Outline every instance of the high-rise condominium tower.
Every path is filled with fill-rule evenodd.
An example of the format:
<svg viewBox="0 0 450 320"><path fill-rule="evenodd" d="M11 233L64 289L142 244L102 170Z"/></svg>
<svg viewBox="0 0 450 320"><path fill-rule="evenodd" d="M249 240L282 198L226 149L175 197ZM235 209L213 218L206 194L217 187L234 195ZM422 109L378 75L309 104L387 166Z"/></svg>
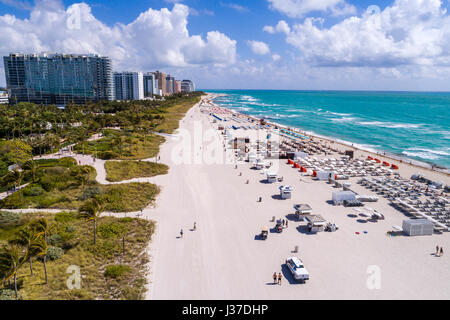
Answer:
<svg viewBox="0 0 450 320"><path fill-rule="evenodd" d="M29 54L14 53L4 57L4 62L6 81L9 92L10 103L29 102L40 104L48 104L65 105L69 103L83 104L89 101L108 100L114 100L114 91L112 65L111 60L107 57L91 54L59 54L55 53Z"/></svg>
<svg viewBox="0 0 450 320"><path fill-rule="evenodd" d="M115 100L140 100L144 98L144 85L143 74L140 72L120 72L122 73L114 72L115 96Z"/></svg>

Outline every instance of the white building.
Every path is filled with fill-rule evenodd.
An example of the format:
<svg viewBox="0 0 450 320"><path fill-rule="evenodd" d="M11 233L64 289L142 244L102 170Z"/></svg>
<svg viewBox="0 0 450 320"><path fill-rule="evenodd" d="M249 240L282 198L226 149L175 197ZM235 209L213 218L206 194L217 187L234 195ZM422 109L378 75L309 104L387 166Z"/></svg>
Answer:
<svg viewBox="0 0 450 320"><path fill-rule="evenodd" d="M144 99L144 85L143 74L140 72L123 72L119 73L114 73L115 95L115 100L140 100Z"/></svg>
<svg viewBox="0 0 450 320"><path fill-rule="evenodd" d="M8 102L8 93L4 91L0 91L0 104L7 104Z"/></svg>

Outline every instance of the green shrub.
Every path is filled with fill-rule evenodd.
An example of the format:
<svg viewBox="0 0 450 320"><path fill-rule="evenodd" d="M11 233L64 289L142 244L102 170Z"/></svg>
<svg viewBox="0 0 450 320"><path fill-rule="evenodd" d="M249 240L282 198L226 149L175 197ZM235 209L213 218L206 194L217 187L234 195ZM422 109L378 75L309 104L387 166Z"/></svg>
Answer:
<svg viewBox="0 0 450 320"><path fill-rule="evenodd" d="M75 232L75 227L73 226L67 226L65 230L65 232L70 234Z"/></svg>
<svg viewBox="0 0 450 320"><path fill-rule="evenodd" d="M47 253L47 259L53 261L61 258L64 254L64 250L58 247L57 247L51 246L53 247L49 247Z"/></svg>
<svg viewBox="0 0 450 320"><path fill-rule="evenodd" d="M0 300L16 300L15 293L15 291L11 289L0 289ZM18 298L18 300L22 300L23 298L19 293Z"/></svg>
<svg viewBox="0 0 450 320"><path fill-rule="evenodd" d="M44 193L44 189L40 186L39 185L35 185L24 189L23 192L25 196L39 196L43 194Z"/></svg>
<svg viewBox="0 0 450 320"><path fill-rule="evenodd" d="M84 192L81 196L78 197L78 200L84 201L88 199L93 198L94 196L103 194L103 193L102 189L98 186L89 186Z"/></svg>
<svg viewBox="0 0 450 320"><path fill-rule="evenodd" d="M0 211L0 227L3 228L13 228L21 225L22 216L20 213L4 211Z"/></svg>
<svg viewBox="0 0 450 320"><path fill-rule="evenodd" d="M68 223L66 222L72 221L76 219L76 217L75 213L71 212L67 212L63 211L64 212L60 212L55 215L55 221L63 223Z"/></svg>
<svg viewBox="0 0 450 320"><path fill-rule="evenodd" d="M128 266L124 265L109 265L111 266L107 266L105 271L104 273L105 277L114 278L120 278L125 274L131 270L132 269Z"/></svg>
<svg viewBox="0 0 450 320"><path fill-rule="evenodd" d="M59 234L56 234L49 236L47 239L48 244L52 246L62 246L62 245L64 241L61 235Z"/></svg>
<svg viewBox="0 0 450 320"><path fill-rule="evenodd" d="M125 227L122 225L115 223L111 223L107 224L103 224L99 226L98 230L102 237L105 238L116 238L122 235L125 231Z"/></svg>

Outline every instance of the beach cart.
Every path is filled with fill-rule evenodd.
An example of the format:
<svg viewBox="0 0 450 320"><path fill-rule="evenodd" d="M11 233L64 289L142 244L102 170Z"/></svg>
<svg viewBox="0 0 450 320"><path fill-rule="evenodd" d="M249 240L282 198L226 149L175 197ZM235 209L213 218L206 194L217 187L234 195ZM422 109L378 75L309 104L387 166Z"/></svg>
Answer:
<svg viewBox="0 0 450 320"><path fill-rule="evenodd" d="M266 240L268 236L268 228L266 227L262 227L261 233L260 235L261 239Z"/></svg>
<svg viewBox="0 0 450 320"><path fill-rule="evenodd" d="M278 220L275 227L275 231L279 233L281 233L283 230L283 228L281 220Z"/></svg>

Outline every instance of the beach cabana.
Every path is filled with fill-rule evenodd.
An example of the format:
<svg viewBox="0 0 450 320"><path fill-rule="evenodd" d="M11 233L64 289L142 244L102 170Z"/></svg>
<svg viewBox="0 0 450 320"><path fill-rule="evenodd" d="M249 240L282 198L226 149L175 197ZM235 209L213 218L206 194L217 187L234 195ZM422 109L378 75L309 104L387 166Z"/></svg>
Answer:
<svg viewBox="0 0 450 320"><path fill-rule="evenodd" d="M281 199L289 199L291 198L291 194L293 189L291 186L287 185L279 186L280 194Z"/></svg>
<svg viewBox="0 0 450 320"><path fill-rule="evenodd" d="M328 181L330 177L331 172L327 171L318 171L316 176L317 180L322 181Z"/></svg>
<svg viewBox="0 0 450 320"><path fill-rule="evenodd" d="M253 168L257 170L260 170L264 168L265 164L261 159L256 159L253 164Z"/></svg>
<svg viewBox="0 0 450 320"><path fill-rule="evenodd" d="M266 172L266 179L268 183L273 183L277 181L277 174L276 172L268 171L270 172Z"/></svg>
<svg viewBox="0 0 450 320"><path fill-rule="evenodd" d="M320 215L307 215L309 216L305 216L305 217L308 222L308 224L309 232L314 233L318 232L323 231L326 224L326 220Z"/></svg>
<svg viewBox="0 0 450 320"><path fill-rule="evenodd" d="M295 204L293 207L295 211L295 215L297 219L302 220L301 218L305 215L313 213L312 212L312 207L307 204Z"/></svg>
<svg viewBox="0 0 450 320"><path fill-rule="evenodd" d="M247 162L253 163L256 159L257 157L255 153L249 153L248 156L247 160L249 161Z"/></svg>
<svg viewBox="0 0 450 320"><path fill-rule="evenodd" d="M332 193L332 201L336 204L341 203L346 200L349 201L357 200L356 199L356 194L350 191L335 191L333 192Z"/></svg>
<svg viewBox="0 0 450 320"><path fill-rule="evenodd" d="M430 235L434 234L433 233L434 227L434 223L426 219L407 219L409 220L404 220L402 224L402 228L405 234L409 236Z"/></svg>

